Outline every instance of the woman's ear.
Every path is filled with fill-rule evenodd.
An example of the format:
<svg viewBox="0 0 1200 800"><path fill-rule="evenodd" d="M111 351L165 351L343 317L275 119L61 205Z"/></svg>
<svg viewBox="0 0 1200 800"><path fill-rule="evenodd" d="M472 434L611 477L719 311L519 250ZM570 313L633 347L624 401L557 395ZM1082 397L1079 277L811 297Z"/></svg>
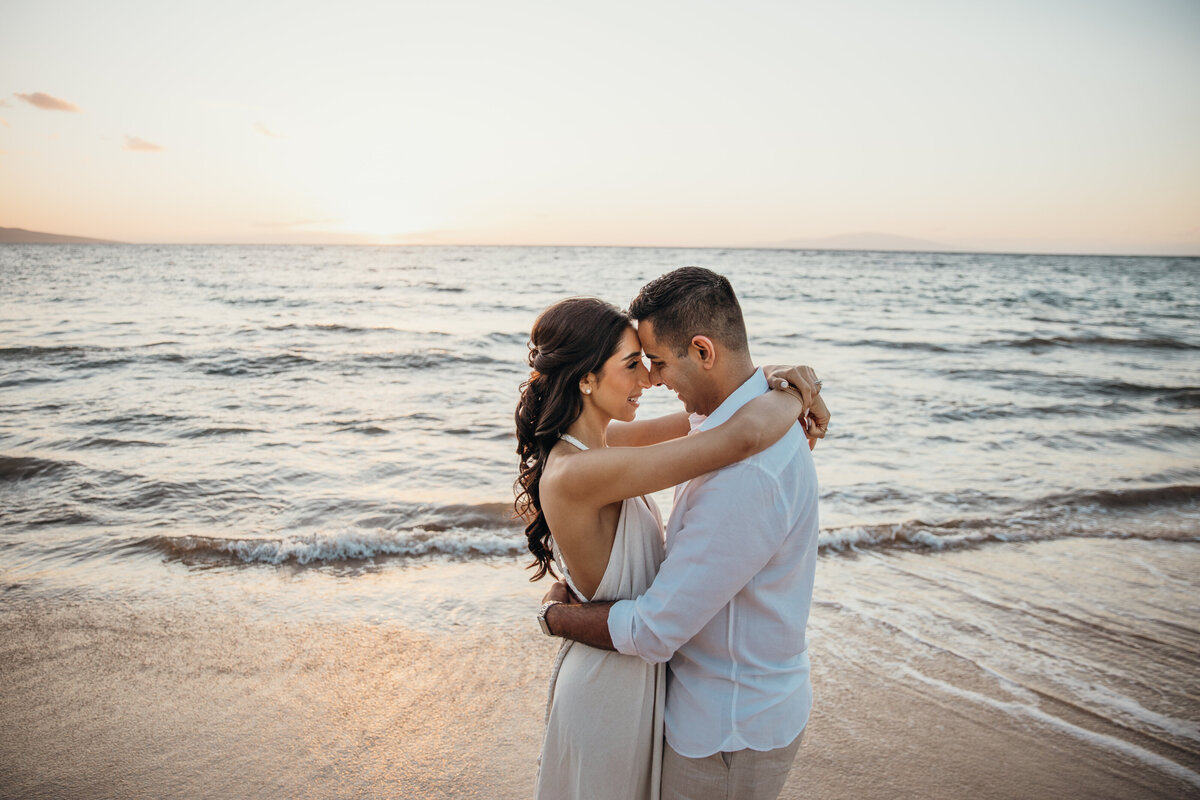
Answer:
<svg viewBox="0 0 1200 800"><path fill-rule="evenodd" d="M701 335L697 335L692 338L689 346L693 353L695 353L702 368L707 369L711 369L715 366L716 352L713 342L709 337Z"/></svg>
<svg viewBox="0 0 1200 800"><path fill-rule="evenodd" d="M582 395L590 395L597 382L596 377L594 373L589 373L580 381L579 388Z"/></svg>

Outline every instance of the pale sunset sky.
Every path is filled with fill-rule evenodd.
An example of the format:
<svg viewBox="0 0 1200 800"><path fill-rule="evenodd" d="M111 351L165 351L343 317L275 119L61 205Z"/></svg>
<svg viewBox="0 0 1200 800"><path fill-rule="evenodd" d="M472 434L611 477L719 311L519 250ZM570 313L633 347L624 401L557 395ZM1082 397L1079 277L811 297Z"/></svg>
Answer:
<svg viewBox="0 0 1200 800"><path fill-rule="evenodd" d="M958 250L1200 254L1200 3L1195 0L894 0L580 3L558 0L318 3L0 0L0 226L135 242L192 243L289 242L767 246L871 232L917 238Z"/></svg>

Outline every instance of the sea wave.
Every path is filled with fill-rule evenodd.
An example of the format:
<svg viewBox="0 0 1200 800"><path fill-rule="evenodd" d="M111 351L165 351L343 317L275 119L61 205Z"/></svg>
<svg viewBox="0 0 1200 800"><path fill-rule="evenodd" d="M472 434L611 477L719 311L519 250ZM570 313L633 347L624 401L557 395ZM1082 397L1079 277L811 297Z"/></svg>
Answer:
<svg viewBox="0 0 1200 800"><path fill-rule="evenodd" d="M1177 397L1184 393L1193 393L1200 392L1200 387L1188 386L1168 386L1134 383L1118 380L1077 380L1068 382L1087 393L1093 392L1113 396L1129 395L1136 396L1158 395L1165 398Z"/></svg>
<svg viewBox="0 0 1200 800"><path fill-rule="evenodd" d="M0 455L0 481L13 482L54 475L76 466L74 462L56 460L27 456L6 456Z"/></svg>
<svg viewBox="0 0 1200 800"><path fill-rule="evenodd" d="M1163 393L1156 401L1157 404L1180 409L1195 409L1200 408L1200 389L1194 388L1186 388Z"/></svg>
<svg viewBox="0 0 1200 800"><path fill-rule="evenodd" d="M396 332L401 329L388 326L357 326L334 323L286 323L288 324L264 326L264 330L273 332L288 331L317 331L337 333L353 333L357 334L372 332ZM244 328L242 332L258 332L253 328Z"/></svg>
<svg viewBox="0 0 1200 800"><path fill-rule="evenodd" d="M87 449L112 449L132 447L153 447L157 448L168 447L167 443L135 439L124 439L100 436L88 436L67 442L70 448Z"/></svg>
<svg viewBox="0 0 1200 800"><path fill-rule="evenodd" d="M382 528L355 528L329 532L322 531L271 538L233 538L194 536L152 536L131 542L126 549L157 553L169 560L192 565L327 565L384 559L443 557L458 559L525 556L526 543L518 530L445 529L435 530L421 528L399 531ZM900 550L924 552L942 552L998 543L1040 542L1068 538L1102 538L1200 542L1200 533L1195 527L1148 529L1077 524L1068 528L1048 526L1038 521L1012 519L1004 521L950 521L938 524L915 521L893 524L826 529L820 532L818 546L822 555L869 550Z"/></svg>
<svg viewBox="0 0 1200 800"><path fill-rule="evenodd" d="M1141 409L1136 406L1113 399L1099 405L1091 403L1065 403L1034 406L1025 406L1011 403L1000 405L971 405L931 414L929 419L939 422L952 422L1036 417L1047 419L1087 416L1109 417L1141 413Z"/></svg>
<svg viewBox="0 0 1200 800"><path fill-rule="evenodd" d="M0 348L0 363L10 362L14 370L31 363L60 368L69 373L91 372L149 365L183 365L186 369L217 377L265 377L296 372L302 373L317 370L397 369L422 370L461 365L486 365L504 362L474 348L481 346L485 349L499 342L504 343L518 334L495 334L500 338L486 337L480 342L466 342L462 348L431 347L406 351L346 352L329 359L322 350L294 347L273 351L226 348L206 352L185 354L175 351L154 350L167 342L129 347L76 346L22 347ZM337 325L288 325L266 330L315 330L358 333L392 330L385 328L359 328ZM28 375L17 372L5 385L17 386L63 380L63 375Z"/></svg>
<svg viewBox="0 0 1200 800"><path fill-rule="evenodd" d="M1141 338L1128 338L1091 335L1093 336L1072 336L1030 337L1022 339L1008 340L999 339L984 341L983 345L994 345L1024 348L1055 347L1073 347L1077 346L1092 347L1141 348L1173 350L1200 350L1200 345L1165 336Z"/></svg>
<svg viewBox="0 0 1200 800"><path fill-rule="evenodd" d="M189 421L195 417L173 414L151 413L137 411L124 414L81 419L81 424L104 431L124 432L146 430L160 430L173 424Z"/></svg>
<svg viewBox="0 0 1200 800"><path fill-rule="evenodd" d="M209 437L253 433L259 433L266 432L259 428L237 427L223 427L215 426L213 427L199 428L183 432L178 434L181 438L190 439L201 439Z"/></svg>
<svg viewBox="0 0 1200 800"><path fill-rule="evenodd" d="M1168 336L1156 336L1141 338L1130 338L1094 335L1070 336L1034 336L1012 339L988 339L972 344L954 344L943 341L901 340L876 338L866 339L815 339L803 334L792 333L774 337L768 341L773 344L783 343L802 338L843 347L859 348L868 347L941 353L957 353L974 351L977 347L1009 347L1027 349L1036 349L1056 347L1069 348L1100 348L1174 350L1181 351L1200 350L1199 344ZM901 330L907 333L908 329L873 328L876 330Z"/></svg>
<svg viewBox="0 0 1200 800"><path fill-rule="evenodd" d="M427 369L464 364L478 365L500 363L497 359L481 354L462 353L440 348L434 348L424 351L397 353L384 353L361 355L353 359L357 363L376 368L389 369Z"/></svg>
<svg viewBox="0 0 1200 800"><path fill-rule="evenodd" d="M186 358L178 353L146 353L150 349L178 343L173 341L163 341L138 346L118 347L64 345L60 346L29 346L0 348L0 361L19 361L48 360L52 363L62 362L67 368L74 370L110 366L117 366L138 361L180 361Z"/></svg>
<svg viewBox="0 0 1200 800"><path fill-rule="evenodd" d="M850 526L822 531L819 537L819 553L824 554L870 549L875 550L895 549L934 552L964 549L989 544L1051 541L1072 538L1132 539L1154 541L1200 542L1200 529L1193 525L1150 528L1133 526L1119 528L1109 525L1081 522L1065 527L1057 527L1038 521L1015 518L1002 521L981 521L977 524L965 525L959 519L937 524L917 520L900 523L866 526Z"/></svg>
<svg viewBox="0 0 1200 800"><path fill-rule="evenodd" d="M0 360L13 361L36 359L57 355L69 355L84 352L84 348L73 346L26 346L24 347L6 347L0 348Z"/></svg>
<svg viewBox="0 0 1200 800"><path fill-rule="evenodd" d="M306 533L278 538L230 538L191 536L151 536L129 544L130 549L155 551L170 559L190 564L207 565L232 564L302 565L373 560L380 557L408 557L446 556L460 558L471 558L518 555L526 549L523 539L497 532L452 529L395 531L379 528Z"/></svg>
<svg viewBox="0 0 1200 800"><path fill-rule="evenodd" d="M1174 506L1194 503L1200 500L1200 485L1170 485L1119 490L1088 490L1047 496L1037 505L1077 508L1093 507L1111 509L1153 506Z"/></svg>
<svg viewBox="0 0 1200 800"><path fill-rule="evenodd" d="M950 344L945 342L938 343L916 340L867 339L849 340L851 339L815 338L805 333L787 333L765 339L764 343L771 345L787 344L799 340L852 348L878 348L937 353L958 353L964 351L964 347Z"/></svg>
<svg viewBox="0 0 1200 800"><path fill-rule="evenodd" d="M952 367L937 370L941 374L954 380L971 382L980 381L1043 394L1050 386L1060 397L1073 399L1082 398L1093 401L1097 398L1155 398L1156 403L1178 408L1192 408L1200 404L1200 386L1175 386L1080 376L1066 376L1048 371L998 368L994 369L973 366L968 368Z"/></svg>
<svg viewBox="0 0 1200 800"><path fill-rule="evenodd" d="M466 529L511 530L516 525L512 504L495 502L474 504L419 504L401 507L393 511L358 519L356 523L359 527L385 529L394 531L411 528L437 532Z"/></svg>
<svg viewBox="0 0 1200 800"><path fill-rule="evenodd" d="M819 550L824 553L864 549L899 549L929 551L944 551L988 544L1045 541L1068 538L1108 538L1200 542L1200 522L1195 512L1200 501L1200 486L1177 485L1123 490L1081 491L1048 496L1006 515L930 521L918 519L895 523L847 526L822 530L819 537Z"/></svg>
<svg viewBox="0 0 1200 800"><path fill-rule="evenodd" d="M207 375L232 377L253 376L268 376L294 370L301 370L318 365L319 360L296 353L283 352L269 355L255 356L248 356L237 353L230 354L217 360L201 360L195 366Z"/></svg>
<svg viewBox="0 0 1200 800"><path fill-rule="evenodd" d="M397 529L398 518L387 515L359 520L356 526L333 530L320 530L272 537L152 536L128 543L125 548L155 554L191 565L327 565L386 559L441 557L460 559L522 556L527 546L507 503L428 506L423 516L411 510L402 515L409 525ZM870 550L899 550L931 553L977 547L989 544L1037 542L1071 538L1101 538L1200 543L1200 526L1194 513L1146 515L1144 509L1192 511L1200 497L1200 486L1173 486L1116 491L1082 492L1048 497L1036 507L1025 508L1004 516L927 521L921 520L822 529L817 540L820 554L828 555Z"/></svg>
<svg viewBox="0 0 1200 800"><path fill-rule="evenodd" d="M197 367L209 375L237 377L248 376L267 376L295 371L304 372L314 370L331 369L341 372L354 372L359 368L380 369L425 370L465 364L480 365L497 363L496 359L482 354L456 352L442 347L416 351L346 354L343 358L326 360L296 352L285 352L256 356L234 353L224 357L200 362Z"/></svg>

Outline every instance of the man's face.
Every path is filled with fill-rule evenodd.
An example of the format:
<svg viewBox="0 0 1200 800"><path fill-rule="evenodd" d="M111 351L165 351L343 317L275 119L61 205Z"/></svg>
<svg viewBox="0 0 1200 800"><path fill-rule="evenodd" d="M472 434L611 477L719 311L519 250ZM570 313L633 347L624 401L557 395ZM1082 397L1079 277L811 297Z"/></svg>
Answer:
<svg viewBox="0 0 1200 800"><path fill-rule="evenodd" d="M655 385L663 385L675 392L689 413L710 414L716 407L710 407L709 374L700 365L699 358L691 346L683 356L677 355L672 347L658 342L654 335L654 328L652 320L643 320L638 323L638 334L643 350L650 362L650 380Z"/></svg>

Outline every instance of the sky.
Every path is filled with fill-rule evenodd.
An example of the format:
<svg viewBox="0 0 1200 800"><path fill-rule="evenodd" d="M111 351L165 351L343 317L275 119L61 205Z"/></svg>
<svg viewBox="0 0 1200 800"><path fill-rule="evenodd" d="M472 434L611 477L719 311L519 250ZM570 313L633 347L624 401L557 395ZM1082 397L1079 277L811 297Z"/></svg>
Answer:
<svg viewBox="0 0 1200 800"><path fill-rule="evenodd" d="M1200 3L1195 0L893 0L688 2L540 0L322 3L0 0L0 226L136 242L188 243L309 242L625 245L722 247L808 244L865 233L910 237L956 250L1200 254Z"/></svg>

